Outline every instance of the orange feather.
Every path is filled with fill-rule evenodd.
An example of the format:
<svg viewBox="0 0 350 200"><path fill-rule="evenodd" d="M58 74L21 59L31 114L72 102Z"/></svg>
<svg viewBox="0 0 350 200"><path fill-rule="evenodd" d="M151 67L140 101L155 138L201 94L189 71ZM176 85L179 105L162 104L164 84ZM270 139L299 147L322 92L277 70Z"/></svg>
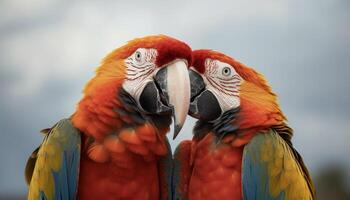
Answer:
<svg viewBox="0 0 350 200"><path fill-rule="evenodd" d="M152 36L148 37L136 39L121 47L115 50L104 58L101 64L96 70L96 74L87 84L84 89L84 96L77 106L76 111L72 116L72 124L83 133L83 143L87 152L82 152L81 163L81 168L79 182L79 199L158 199L160 194L159 187L158 157L165 155L168 151L165 141L165 134L169 131L169 127L158 129L153 124L138 125L134 123L131 117L125 116L122 118L116 110L124 107L118 98L118 93L121 89L125 78L125 65L124 60L134 52L137 48L150 48L157 49L158 54L156 61L157 66L160 67L175 59L186 59L190 64L191 60L191 49L184 43L172 38L165 36Z"/></svg>
<svg viewBox="0 0 350 200"><path fill-rule="evenodd" d="M123 144L123 143L117 136L113 135L108 137L104 140L104 144L108 150L114 153L123 153L126 149L125 144Z"/></svg>

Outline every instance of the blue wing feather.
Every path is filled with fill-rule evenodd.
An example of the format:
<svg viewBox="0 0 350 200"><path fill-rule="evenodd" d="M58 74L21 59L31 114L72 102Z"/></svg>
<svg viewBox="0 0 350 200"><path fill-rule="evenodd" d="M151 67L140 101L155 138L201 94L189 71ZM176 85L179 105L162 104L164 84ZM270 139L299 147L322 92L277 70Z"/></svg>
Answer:
<svg viewBox="0 0 350 200"><path fill-rule="evenodd" d="M309 187L309 182L308 177L304 172L304 166L302 166L295 157L294 149L277 133L272 129L266 133L258 134L245 146L243 155L242 168L242 176L243 198L251 200L252 199L277 200L288 199L313 199L313 194Z"/></svg>
<svg viewBox="0 0 350 200"><path fill-rule="evenodd" d="M33 177L31 179L29 188L28 199L76 199L79 172L80 156L80 149L81 143L80 132L75 128L73 126L69 119L63 119L54 126L44 140L39 150L37 159L33 173Z"/></svg>
<svg viewBox="0 0 350 200"><path fill-rule="evenodd" d="M252 159L252 155L246 154L244 158L243 165L244 167L242 175L243 193L243 199L250 200L254 199L273 200L283 200L284 198L284 192L281 193L278 197L274 198L271 197L268 191L269 191L268 181L268 177L266 165L260 165L257 163Z"/></svg>

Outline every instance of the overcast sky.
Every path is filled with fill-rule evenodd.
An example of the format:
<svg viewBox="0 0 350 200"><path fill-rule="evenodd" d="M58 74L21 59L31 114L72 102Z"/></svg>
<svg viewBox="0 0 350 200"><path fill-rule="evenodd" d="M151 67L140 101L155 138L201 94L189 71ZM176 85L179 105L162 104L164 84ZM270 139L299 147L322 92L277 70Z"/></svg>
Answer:
<svg viewBox="0 0 350 200"><path fill-rule="evenodd" d="M350 0L297 0L207 1L134 1L99 3L84 1L52 1L36 0L28 1L1 0L0 5L0 135L0 194L17 193L24 193L26 189L23 176L24 165L31 152L42 140L39 130L50 126L73 113L77 102L81 97L81 91L84 85L92 76L101 59L109 52L133 38L153 34L166 34L186 41L193 49L209 48L221 51L254 68L266 76L279 98L282 108L295 131L294 144L303 157L312 174L330 163L336 163L350 168L350 114L350 65ZM189 118L179 137L172 144L173 149L180 140L191 137L191 132L194 120Z"/></svg>

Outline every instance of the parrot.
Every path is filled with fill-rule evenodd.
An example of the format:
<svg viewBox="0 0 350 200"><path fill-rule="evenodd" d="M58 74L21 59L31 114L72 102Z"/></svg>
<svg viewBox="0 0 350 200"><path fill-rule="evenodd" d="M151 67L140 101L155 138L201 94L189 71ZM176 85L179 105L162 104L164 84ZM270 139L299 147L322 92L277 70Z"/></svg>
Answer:
<svg viewBox="0 0 350 200"><path fill-rule="evenodd" d="M25 175L28 186L28 199L32 200L43 199L102 199L106 200L113 199L172 199L172 152L166 135L174 117L174 136L178 134L182 127L186 118L190 104L190 81L188 71L188 67L191 62L192 50L186 43L166 35L151 35L132 40L108 54L97 68L94 76L85 86L82 99L78 103L75 111L70 117L61 120L51 128L43 129L44 137L43 142L29 157L25 170Z"/></svg>
<svg viewBox="0 0 350 200"><path fill-rule="evenodd" d="M243 199L248 200L257 199L268 200L315 199L315 192L312 180L300 154L294 148L291 141L294 132L287 124L287 120L280 107L276 95L272 90L264 76L253 69L223 53L209 49L193 50L192 57L192 63L189 69L191 88L191 95L189 115L197 119L193 129L193 139L182 141L177 147L174 154L173 169L173 199L188 199L192 200L201 199L239 200Z"/></svg>

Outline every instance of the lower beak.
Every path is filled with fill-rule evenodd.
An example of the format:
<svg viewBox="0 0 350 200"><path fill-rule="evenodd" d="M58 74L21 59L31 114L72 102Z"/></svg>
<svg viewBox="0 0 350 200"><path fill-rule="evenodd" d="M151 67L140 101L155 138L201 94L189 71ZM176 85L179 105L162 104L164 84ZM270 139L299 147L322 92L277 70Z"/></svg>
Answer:
<svg viewBox="0 0 350 200"><path fill-rule="evenodd" d="M166 67L167 71L166 78L166 88L168 96L168 103L172 110L174 118L174 134L173 138L174 140L182 128L186 118L189 109L190 99L190 82L187 65L183 60L178 60L171 64Z"/></svg>
<svg viewBox="0 0 350 200"><path fill-rule="evenodd" d="M189 115L195 118L199 119L203 121L212 121L220 117L222 113L222 111L219 103L215 95L210 91L206 89L206 86L202 77L199 73L192 70L189 70L189 74L191 89L191 99L189 111Z"/></svg>

